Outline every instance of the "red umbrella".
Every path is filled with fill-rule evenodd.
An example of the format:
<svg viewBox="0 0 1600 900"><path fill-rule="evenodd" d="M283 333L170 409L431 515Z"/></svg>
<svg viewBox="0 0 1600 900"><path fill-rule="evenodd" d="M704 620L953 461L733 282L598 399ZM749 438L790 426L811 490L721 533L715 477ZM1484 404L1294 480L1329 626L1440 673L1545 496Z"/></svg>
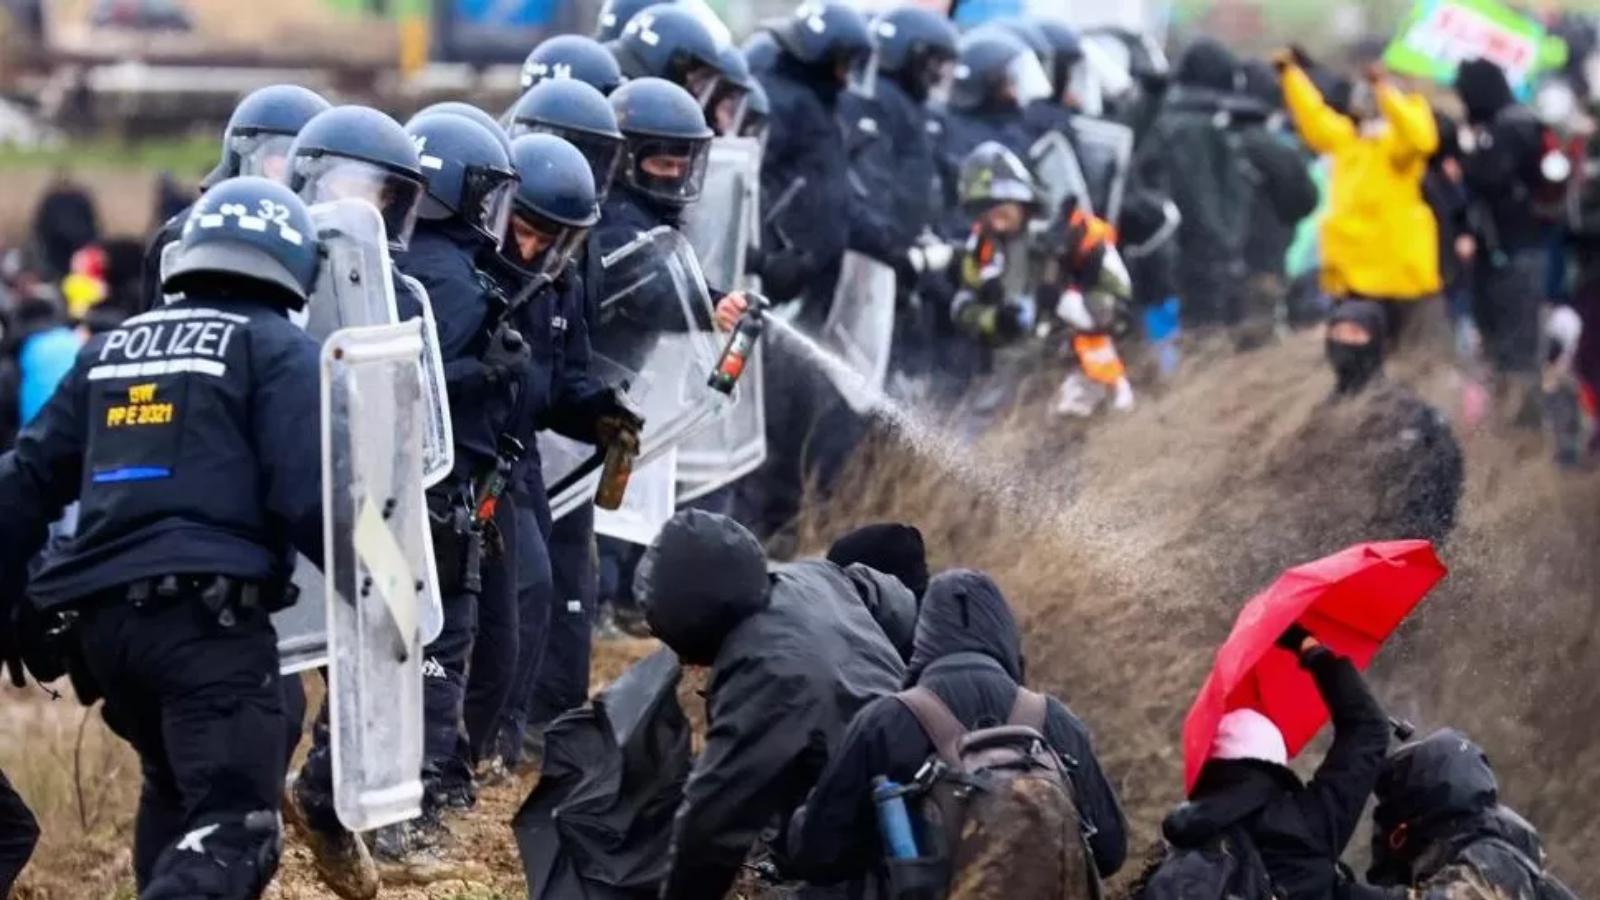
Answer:
<svg viewBox="0 0 1600 900"><path fill-rule="evenodd" d="M1296 655L1274 645L1286 629L1297 622L1333 651L1347 657L1364 671L1384 641L1447 572L1427 540L1362 544L1333 555L1286 571L1272 586L1245 604L1229 637L1218 650L1213 667L1185 721L1184 740L1186 790L1192 793L1222 716L1235 709L1252 708L1271 718L1283 733L1291 757L1298 754L1328 720L1330 715L1309 673L1300 668Z"/></svg>

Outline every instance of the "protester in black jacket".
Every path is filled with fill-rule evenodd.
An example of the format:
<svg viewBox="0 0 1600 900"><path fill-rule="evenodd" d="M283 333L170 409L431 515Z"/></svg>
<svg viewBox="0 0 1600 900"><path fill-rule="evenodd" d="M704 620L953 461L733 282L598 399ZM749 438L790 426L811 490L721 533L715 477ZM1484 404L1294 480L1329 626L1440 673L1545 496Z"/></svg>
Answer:
<svg viewBox="0 0 1600 900"><path fill-rule="evenodd" d="M671 868L662 897L669 899L723 897L761 833L776 815L784 822L814 783L857 710L900 687L905 668L839 568L822 559L769 567L762 546L732 518L690 509L669 520L639 566L637 590L653 632L689 666L710 666L705 747L695 763L674 827Z"/></svg>
<svg viewBox="0 0 1600 900"><path fill-rule="evenodd" d="M1377 785L1369 882L1385 888L1409 888L1428 900L1465 896L1488 888L1507 899L1543 896L1545 855L1541 839L1533 826L1499 803L1498 783L1485 752L1459 731L1444 729L1399 749L1387 759Z"/></svg>
<svg viewBox="0 0 1600 900"><path fill-rule="evenodd" d="M884 697L861 710L804 808L790 826L790 866L795 873L820 884L866 877L886 855L877 836L871 795L873 778L881 775L909 784L935 750L911 709L895 697ZM1024 678L1019 629L1003 595L989 576L966 569L942 574L932 579L919 616L907 684L927 687L970 729L1006 722ZM1062 702L1050 698L1044 736L1056 752L1076 763L1069 769L1080 812L1096 831L1088 840L1099 872L1106 877L1119 870L1126 856L1126 824L1114 789L1101 770L1087 728Z"/></svg>
<svg viewBox="0 0 1600 900"><path fill-rule="evenodd" d="M913 526L896 523L880 523L862 527L837 539L828 551L827 558L843 568L859 563L898 578L920 601L928 588L929 572L925 545L921 532Z"/></svg>
<svg viewBox="0 0 1600 900"><path fill-rule="evenodd" d="M1225 100L1237 88L1238 64L1232 53L1214 40L1202 38L1188 48L1177 67L1173 86L1167 91L1161 109L1141 145L1135 164L1137 183L1171 197L1180 211L1178 278L1186 323L1198 325L1232 324L1238 317L1238 286L1244 271L1242 256L1250 204L1238 200L1250 194L1236 136L1230 130Z"/></svg>
<svg viewBox="0 0 1600 900"><path fill-rule="evenodd" d="M10 897L11 888L30 858L39 837L39 827L33 815L2 772L0 772L0 898Z"/></svg>
<svg viewBox="0 0 1600 900"><path fill-rule="evenodd" d="M1198 848L1239 825L1256 845L1280 900L1343 900L1352 894L1352 885L1340 869L1339 858L1352 837L1379 774L1387 748L1391 725L1352 662L1333 653L1298 628L1291 628L1286 643L1298 647L1302 666L1310 672L1333 717L1334 742L1310 783L1303 783L1289 767L1283 737L1269 719L1254 710L1240 709L1224 717L1208 760L1190 797L1162 823L1165 838L1177 848Z"/></svg>
<svg viewBox="0 0 1600 900"><path fill-rule="evenodd" d="M66 171L56 173L46 193L39 201L34 214L32 232L44 274L51 280L59 279L69 273L72 256L80 249L98 240L101 234L95 201L84 187L72 180Z"/></svg>

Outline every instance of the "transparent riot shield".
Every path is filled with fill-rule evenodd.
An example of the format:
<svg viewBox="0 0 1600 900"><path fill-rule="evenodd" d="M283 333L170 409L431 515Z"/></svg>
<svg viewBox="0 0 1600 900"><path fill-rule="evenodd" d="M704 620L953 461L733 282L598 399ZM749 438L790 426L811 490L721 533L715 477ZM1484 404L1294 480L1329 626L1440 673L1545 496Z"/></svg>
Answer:
<svg viewBox="0 0 1600 900"><path fill-rule="evenodd" d="M852 385L838 385L845 399L857 413L866 413L874 404L874 394L881 394L886 379L894 330L896 285L893 269L860 253L849 251L844 257L832 307L823 331L823 343L841 357L864 382Z"/></svg>
<svg viewBox="0 0 1600 900"><path fill-rule="evenodd" d="M746 289L746 251L759 237L758 211L761 155L760 143L754 138L720 137L713 140L701 198L686 209L681 229L694 251L707 284L726 292Z"/></svg>
<svg viewBox="0 0 1600 900"><path fill-rule="evenodd" d="M1064 135L1052 130L1037 140L1028 153L1030 166L1043 192L1043 209L1051 214L1060 209L1063 202L1070 197L1076 197L1079 207L1092 214L1096 209L1089 185L1078 159L1077 153Z"/></svg>
<svg viewBox="0 0 1600 900"><path fill-rule="evenodd" d="M623 503L619 509L612 511L595 509L594 532L598 534L635 544L648 546L676 511L677 449L673 448L632 473Z"/></svg>
<svg viewBox="0 0 1600 900"><path fill-rule="evenodd" d="M427 511L422 492L422 383L416 361L422 347L420 321L412 319L400 324L342 329L329 336L322 352L322 431L326 620L329 648L329 714L336 813L351 830L366 831L420 814L423 745L421 604L433 567Z"/></svg>
<svg viewBox="0 0 1600 900"><path fill-rule="evenodd" d="M603 259L604 294L592 338L591 372L612 386L626 385L629 398L646 419L635 473L723 415L731 399L709 387L708 380L720 352L722 336L712 330L712 306L694 252L680 233L663 226L642 235ZM593 458L594 449L543 432L539 438L546 488L570 481L570 485L551 496L552 509L559 517L593 495L596 475L573 480L573 474Z"/></svg>
<svg viewBox="0 0 1600 900"><path fill-rule="evenodd" d="M1113 224L1118 220L1131 164L1134 139L1132 128L1119 123L1079 116L1073 119L1073 128L1079 163L1089 188L1095 214Z"/></svg>
<svg viewBox="0 0 1600 900"><path fill-rule="evenodd" d="M730 484L758 469L767 457L763 350L758 346L749 361L737 387L733 404L727 413L684 441L677 451L677 499L680 504L691 502Z"/></svg>
<svg viewBox="0 0 1600 900"><path fill-rule="evenodd" d="M400 320L383 221L374 207L362 200L343 200L310 208L325 254L318 281L305 312L307 332L324 343L342 328L392 325ZM424 426L416 432L425 474L416 487L418 493L448 474L453 462L453 441L435 330L425 290L411 281L408 290L421 309L423 320L418 357L414 360L422 387L418 411ZM298 558L294 578L301 594L296 605L275 615L282 672L292 673L326 664L328 655L323 577L308 560ZM433 639L443 627L443 617L437 579L430 564L420 617L425 641ZM425 535L431 558L431 536Z"/></svg>

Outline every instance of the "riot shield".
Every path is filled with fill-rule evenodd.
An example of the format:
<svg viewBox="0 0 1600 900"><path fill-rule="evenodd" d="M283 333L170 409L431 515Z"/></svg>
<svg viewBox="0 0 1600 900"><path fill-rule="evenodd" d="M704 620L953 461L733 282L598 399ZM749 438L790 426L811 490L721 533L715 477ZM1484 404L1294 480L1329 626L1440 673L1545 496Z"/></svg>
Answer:
<svg viewBox="0 0 1600 900"><path fill-rule="evenodd" d="M343 328L391 325L400 321L383 223L375 208L361 200L346 200L313 206L310 210L325 252L316 287L306 310L306 331L324 343ZM442 370L433 322L425 291L418 284L412 291L424 315L418 357L413 362L423 386L418 410L424 424L417 434L425 475L416 485L416 493L448 474L454 460ZM301 592L296 605L275 615L282 671L287 674L326 664L328 654L323 577L308 560L298 558L293 580ZM442 630L443 616L436 574L430 564L420 614L424 640L430 640ZM431 559L431 535L423 535Z"/></svg>
<svg viewBox="0 0 1600 900"><path fill-rule="evenodd" d="M595 509L594 530L597 534L640 545L648 546L676 511L677 447L673 448L651 462L633 471L623 503L618 510Z"/></svg>
<svg viewBox="0 0 1600 900"><path fill-rule="evenodd" d="M365 831L419 815L423 748L421 602L433 568L427 511L422 491L422 385L416 360L422 349L421 322L413 318L402 324L341 329L328 337L322 352L322 432L325 571L326 623L329 647L328 693L335 809L341 821L354 831Z"/></svg>
<svg viewBox="0 0 1600 900"><path fill-rule="evenodd" d="M681 230L693 248L707 284L722 290L733 291L746 289L746 250L757 243L760 228L758 219L761 148L756 138L720 137L713 140L701 198L685 210Z"/></svg>
<svg viewBox="0 0 1600 900"><path fill-rule="evenodd" d="M1096 209L1087 181L1075 151L1066 136L1052 130L1043 136L1029 149L1029 165L1043 192L1043 209L1051 213L1060 209L1063 202L1070 197L1076 197L1080 208L1092 214Z"/></svg>
<svg viewBox="0 0 1600 900"><path fill-rule="evenodd" d="M732 406L725 414L689 438L679 447L677 457L677 499L680 504L689 503L732 483L758 469L766 459L767 453L763 350L759 346L752 355L739 382Z"/></svg>
<svg viewBox="0 0 1600 900"><path fill-rule="evenodd" d="M1095 214L1114 225L1118 220L1131 164L1134 136L1132 129L1119 123L1077 115L1072 121L1078 160L1087 183Z"/></svg>
<svg viewBox="0 0 1600 900"><path fill-rule="evenodd" d="M592 373L612 386L626 385L629 397L646 419L636 473L723 414L732 401L707 385L720 350L721 335L711 330L712 306L695 255L684 237L665 225L646 233L610 254L602 261L605 289L593 338ZM546 486L554 486L569 479L593 454L593 449L543 432L539 437ZM562 515L592 497L597 476L577 479L551 497L553 514Z"/></svg>
<svg viewBox="0 0 1600 900"><path fill-rule="evenodd" d="M893 269L860 253L850 251L845 254L833 303L823 331L823 343L847 363L862 381L855 384L836 384L846 400L859 415L870 411L883 389L887 373L894 329L896 288Z"/></svg>

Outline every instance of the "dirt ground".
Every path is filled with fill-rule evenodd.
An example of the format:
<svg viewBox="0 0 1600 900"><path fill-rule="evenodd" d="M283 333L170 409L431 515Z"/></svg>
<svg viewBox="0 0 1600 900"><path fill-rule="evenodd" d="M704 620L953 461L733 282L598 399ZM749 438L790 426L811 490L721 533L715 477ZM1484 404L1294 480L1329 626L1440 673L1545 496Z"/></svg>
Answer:
<svg viewBox="0 0 1600 900"><path fill-rule="evenodd" d="M803 524L801 545L814 550L851 525L885 518L913 522L924 530L936 566L971 566L992 572L1022 615L1030 683L1064 698L1091 726L1132 821L1136 857L1154 840L1160 817L1181 798L1181 720L1236 609L1284 568L1368 538L1395 537L1370 510L1386 508L1390 478L1369 456L1372 406L1326 403L1331 384L1314 337L1300 337L1246 356L1216 353L1166 388L1145 392L1135 413L1081 427L1062 425L1031 404L980 440L926 421L903 437L880 439L860 454L835 500L812 502ZM1556 869L1581 896L1600 892L1600 872L1587 865L1600 830L1600 658L1594 653L1600 604L1600 475L1557 472L1537 435L1457 426L1467 463L1459 525L1440 550L1452 573L1381 656L1372 673L1377 692L1392 710L1427 730L1451 723L1483 742L1502 774L1505 799L1543 828ZM70 703L0 700L0 762L47 823L47 838L16 895L23 900L130 897L126 844L138 773L129 754L100 727ZM470 878L419 887L387 886L383 897L477 900L523 897L520 869L506 824L529 788L525 781L486 789L480 807L456 825L462 857L476 864ZM1391 371L1452 418L1460 406L1463 382L1450 368L1404 360ZM270 897L323 900L302 850L291 846ZM608 680L647 649L648 642L602 643L596 657L596 684ZM1358 838L1347 860L1363 870L1365 846Z"/></svg>

